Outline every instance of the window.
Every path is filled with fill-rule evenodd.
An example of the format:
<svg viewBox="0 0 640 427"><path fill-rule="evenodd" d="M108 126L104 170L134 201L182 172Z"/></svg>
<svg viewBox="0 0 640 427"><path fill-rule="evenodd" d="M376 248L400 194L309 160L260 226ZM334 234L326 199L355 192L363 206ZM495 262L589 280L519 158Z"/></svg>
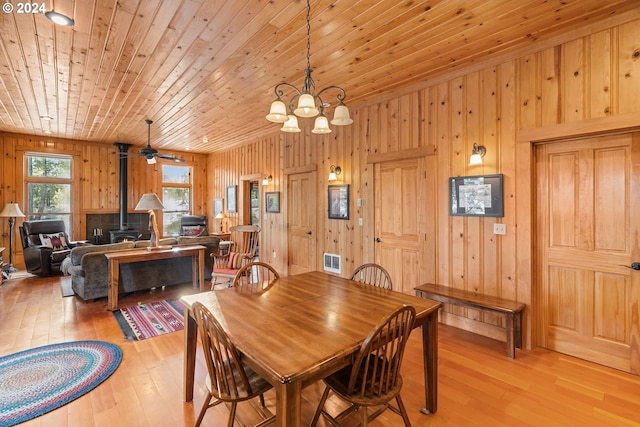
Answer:
<svg viewBox="0 0 640 427"><path fill-rule="evenodd" d="M72 183L72 156L65 156L34 153L26 155L26 179L27 209L26 216L28 220L63 219L68 234L72 236L71 205Z"/></svg>
<svg viewBox="0 0 640 427"><path fill-rule="evenodd" d="M163 184L162 191L162 202L164 206L163 217L163 235L170 236L179 234L179 230L180 220L183 215L191 213L191 167L185 166L162 165L162 180Z"/></svg>

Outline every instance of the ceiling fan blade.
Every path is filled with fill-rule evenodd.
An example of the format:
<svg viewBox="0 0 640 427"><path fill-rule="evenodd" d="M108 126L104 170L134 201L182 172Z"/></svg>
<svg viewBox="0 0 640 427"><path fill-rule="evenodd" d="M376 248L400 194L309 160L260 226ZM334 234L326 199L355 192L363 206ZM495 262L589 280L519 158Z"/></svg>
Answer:
<svg viewBox="0 0 640 427"><path fill-rule="evenodd" d="M179 158L166 154L162 154L158 153L157 155L156 153L156 157L177 162L183 162L186 160Z"/></svg>

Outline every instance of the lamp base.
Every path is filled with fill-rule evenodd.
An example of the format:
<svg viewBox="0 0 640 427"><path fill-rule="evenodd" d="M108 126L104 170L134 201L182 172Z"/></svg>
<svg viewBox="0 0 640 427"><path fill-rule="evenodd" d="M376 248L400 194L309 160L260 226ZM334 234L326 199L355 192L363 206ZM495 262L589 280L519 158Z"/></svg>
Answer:
<svg viewBox="0 0 640 427"><path fill-rule="evenodd" d="M153 251L168 250L172 249L172 246L166 245L163 245L159 246L149 246L146 248L148 252L149 251Z"/></svg>

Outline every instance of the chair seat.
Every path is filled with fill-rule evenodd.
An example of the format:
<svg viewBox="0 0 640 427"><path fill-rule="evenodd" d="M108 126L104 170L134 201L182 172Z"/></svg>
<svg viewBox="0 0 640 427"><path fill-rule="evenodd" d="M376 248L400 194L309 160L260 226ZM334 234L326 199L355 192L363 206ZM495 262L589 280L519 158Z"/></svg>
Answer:
<svg viewBox="0 0 640 427"><path fill-rule="evenodd" d="M238 396L232 396L228 394L222 394L217 391L212 389L211 377L207 375L205 382L207 389L215 395L220 395L219 399L223 401L242 401L254 398L273 388L270 384L248 366L244 365L244 369L251 388L251 393L245 388L238 371L234 369L234 381L238 386ZM228 366L227 362L224 366Z"/></svg>
<svg viewBox="0 0 640 427"><path fill-rule="evenodd" d="M367 395L363 397L359 396L362 388L363 376L359 375L356 379L355 387L354 388L355 392L351 394L347 391L352 370L352 366L348 365L335 373L324 379L324 381L329 388L344 399L361 406L375 406L383 404L394 398L400 392L403 382L401 375L399 373L394 386L388 389L386 393L380 393L373 396L373 390L384 389L387 387L377 387L379 381L379 377L372 381L370 379L364 388L367 389ZM373 360L370 359L369 367L373 369L374 365Z"/></svg>
<svg viewBox="0 0 640 427"><path fill-rule="evenodd" d="M216 275L223 275L227 276L234 277L239 270L240 269L222 268L217 268L213 270L213 274Z"/></svg>

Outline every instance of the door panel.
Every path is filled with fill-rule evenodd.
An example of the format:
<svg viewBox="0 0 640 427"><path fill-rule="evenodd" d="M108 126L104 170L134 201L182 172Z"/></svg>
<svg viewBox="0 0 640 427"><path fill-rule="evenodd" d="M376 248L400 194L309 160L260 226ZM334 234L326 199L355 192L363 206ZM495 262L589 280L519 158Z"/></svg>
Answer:
<svg viewBox="0 0 640 427"><path fill-rule="evenodd" d="M309 173L292 174L288 176L287 197L287 220L288 228L287 232L288 244L288 274L292 275L316 270L315 266L316 260L316 206L315 199L312 195L316 193L314 185L315 181L315 172L307 172Z"/></svg>
<svg viewBox="0 0 640 427"><path fill-rule="evenodd" d="M540 343L548 348L636 374L640 373L640 358L638 354L640 286L640 272L627 268L634 261L639 261L640 252L637 239L640 227L640 216L634 196L640 190L637 169L639 154L637 135L626 134L541 145L536 148L537 196L536 228L537 232L537 252L536 273L540 287Z"/></svg>
<svg viewBox="0 0 640 427"><path fill-rule="evenodd" d="M375 165L375 235L378 240L375 247L375 262L383 266L390 273L394 290L414 294L414 287L420 284L420 266L424 256L424 224L420 223L426 211L425 181L426 183L425 161L422 157L413 159L380 163Z"/></svg>

